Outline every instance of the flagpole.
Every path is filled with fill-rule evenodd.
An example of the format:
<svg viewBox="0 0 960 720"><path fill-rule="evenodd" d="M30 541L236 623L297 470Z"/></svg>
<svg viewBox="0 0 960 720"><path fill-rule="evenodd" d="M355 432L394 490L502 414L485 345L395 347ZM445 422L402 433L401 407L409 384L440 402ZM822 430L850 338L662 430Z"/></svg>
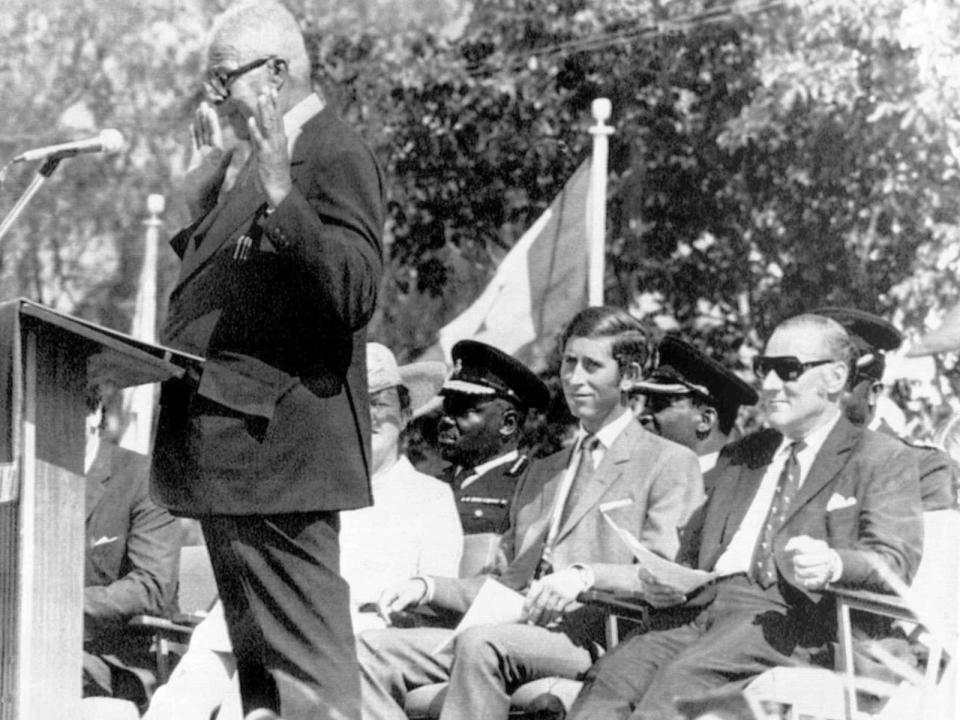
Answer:
<svg viewBox="0 0 960 720"><path fill-rule="evenodd" d="M151 194L147 200L148 219L144 220L145 232L145 248L131 330L131 335L137 339L152 343L156 341L157 295L157 272L160 230L163 224L161 216L165 210L165 199L163 195ZM145 454L149 454L152 437L152 427L156 394L156 384L146 384L126 389L124 393L124 411L126 426L119 444L128 449Z"/></svg>
<svg viewBox="0 0 960 720"><path fill-rule="evenodd" d="M591 105L591 114L596 123L588 130L593 137L589 192L587 207L587 235L589 247L588 300L590 306L603 305L604 281L606 219L606 199L608 152L608 138L615 130L605 123L611 117L612 109L610 100L606 98L596 98Z"/></svg>

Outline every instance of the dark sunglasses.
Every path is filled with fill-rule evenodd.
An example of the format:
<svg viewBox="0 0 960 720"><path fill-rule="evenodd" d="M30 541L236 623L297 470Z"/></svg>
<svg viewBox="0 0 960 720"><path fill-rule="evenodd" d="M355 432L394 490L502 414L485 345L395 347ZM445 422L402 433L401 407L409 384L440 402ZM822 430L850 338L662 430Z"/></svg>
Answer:
<svg viewBox="0 0 960 720"><path fill-rule="evenodd" d="M225 102L230 96L230 86L239 77L275 59L275 55L257 59L228 71L214 70L208 71L205 80L206 86L217 103Z"/></svg>
<svg viewBox="0 0 960 720"><path fill-rule="evenodd" d="M772 371L784 382L788 382L796 380L809 369L836 361L831 359L803 362L794 356L756 356L753 362L753 369L758 378L763 379Z"/></svg>

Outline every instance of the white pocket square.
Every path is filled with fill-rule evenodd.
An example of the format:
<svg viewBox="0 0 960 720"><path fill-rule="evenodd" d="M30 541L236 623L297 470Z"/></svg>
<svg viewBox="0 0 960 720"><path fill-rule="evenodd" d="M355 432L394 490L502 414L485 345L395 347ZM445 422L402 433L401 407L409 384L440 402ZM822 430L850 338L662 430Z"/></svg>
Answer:
<svg viewBox="0 0 960 720"><path fill-rule="evenodd" d="M856 505L857 501L855 497L845 497L835 492L828 501L825 511L830 512Z"/></svg>
<svg viewBox="0 0 960 720"><path fill-rule="evenodd" d="M114 542L118 540L118 536L109 537L103 536L94 541L92 544L92 547L96 547Z"/></svg>

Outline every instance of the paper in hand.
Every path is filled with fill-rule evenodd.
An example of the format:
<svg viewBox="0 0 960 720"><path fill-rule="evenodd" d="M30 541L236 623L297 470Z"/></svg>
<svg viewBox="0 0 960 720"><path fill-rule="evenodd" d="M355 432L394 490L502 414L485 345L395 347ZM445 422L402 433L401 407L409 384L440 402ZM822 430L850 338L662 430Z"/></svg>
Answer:
<svg viewBox="0 0 960 720"><path fill-rule="evenodd" d="M448 648L459 634L465 630L474 626L522 622L524 596L494 579L488 577L484 581L477 595L451 635L435 649L434 654L439 653Z"/></svg>
<svg viewBox="0 0 960 720"><path fill-rule="evenodd" d="M604 518L633 553L637 561L639 568L644 570L658 583L672 587L684 594L688 594L708 582L714 577L712 573L702 570L689 568L667 560L654 553L640 543L638 539L629 531L621 527L607 514L614 507L600 506L600 510Z"/></svg>

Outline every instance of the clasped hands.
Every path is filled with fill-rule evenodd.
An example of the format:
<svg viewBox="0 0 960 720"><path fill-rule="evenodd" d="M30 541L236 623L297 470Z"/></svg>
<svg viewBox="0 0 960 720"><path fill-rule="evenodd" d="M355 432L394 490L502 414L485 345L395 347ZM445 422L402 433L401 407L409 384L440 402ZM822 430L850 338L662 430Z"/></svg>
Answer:
<svg viewBox="0 0 960 720"><path fill-rule="evenodd" d="M586 589L582 573L573 567L550 574L532 582L526 594L522 611L522 620L531 624L547 626L557 622L567 610L576 603L577 596ZM385 622L392 624L405 611L423 602L427 594L427 585L422 579L412 578L387 589L380 596L377 603L378 613Z"/></svg>
<svg viewBox="0 0 960 720"><path fill-rule="evenodd" d="M197 109L192 127L192 156L184 181L185 198L192 217L197 218L209 213L215 206L235 149L225 149L220 119L214 107L204 100ZM286 198L292 188L288 142L275 88L266 88L258 97L257 113L246 120L253 159L256 164L256 181L274 209Z"/></svg>

